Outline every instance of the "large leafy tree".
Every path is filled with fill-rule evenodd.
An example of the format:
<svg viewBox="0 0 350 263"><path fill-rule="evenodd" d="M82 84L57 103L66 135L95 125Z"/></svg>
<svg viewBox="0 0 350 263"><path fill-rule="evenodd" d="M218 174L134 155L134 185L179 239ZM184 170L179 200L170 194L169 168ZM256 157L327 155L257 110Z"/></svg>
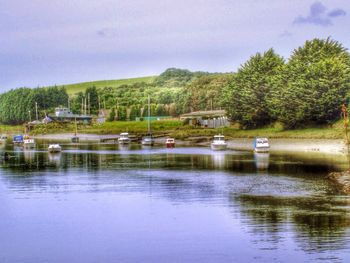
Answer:
<svg viewBox="0 0 350 263"><path fill-rule="evenodd" d="M186 101L182 102L184 105L188 105L191 111L208 110L213 110L221 108L222 104L221 105L222 99L223 89L231 82L233 78L233 74L213 74L211 75L205 75L198 78L191 83L186 87L184 91L185 95L183 97ZM182 103L179 100L177 103Z"/></svg>
<svg viewBox="0 0 350 263"><path fill-rule="evenodd" d="M244 128L257 128L268 124L274 119L269 108L268 99L270 95L272 83L272 79L279 74L281 68L284 64L283 58L276 54L273 49L270 49L263 54L258 53L250 58L238 71L233 80L224 93L224 104L232 120L237 122Z"/></svg>
<svg viewBox="0 0 350 263"><path fill-rule="evenodd" d="M306 43L294 51L290 59L284 68L279 78L275 78L274 86L275 88L271 103L276 115L281 122L288 128L293 128L303 126L328 123L333 121L339 117L340 107L342 103L346 102L346 94L350 87L350 56L346 49L339 42L329 39L315 39Z"/></svg>

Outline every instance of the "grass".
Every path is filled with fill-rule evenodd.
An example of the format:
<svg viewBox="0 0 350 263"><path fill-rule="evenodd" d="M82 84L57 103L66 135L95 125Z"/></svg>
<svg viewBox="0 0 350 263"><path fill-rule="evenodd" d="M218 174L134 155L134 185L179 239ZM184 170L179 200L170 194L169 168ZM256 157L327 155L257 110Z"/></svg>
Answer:
<svg viewBox="0 0 350 263"><path fill-rule="evenodd" d="M24 127L21 125L0 125L0 134L23 134L24 130Z"/></svg>
<svg viewBox="0 0 350 263"><path fill-rule="evenodd" d="M96 88L111 87L117 87L123 85L127 85L142 82L149 83L153 82L156 77L154 76L149 76L145 77L131 78L126 79L112 80L105 80L97 81L85 82L73 84L63 85L59 85L60 87L63 86L65 87L68 94L71 95L75 94L79 92L83 92L89 87L95 86Z"/></svg>
<svg viewBox="0 0 350 263"><path fill-rule="evenodd" d="M293 130L284 130L281 128L265 128L250 130L242 130L233 127L229 127L222 129L211 129L195 128L188 125L183 125L182 121L178 120L161 120L152 122L152 130L155 135L168 135L180 139L185 139L191 137L210 137L218 133L222 133L228 138L244 138L265 137L274 138L307 139L344 139L344 133L342 125L339 122L331 126L313 128L309 128ZM117 121L113 122L106 122L102 124L96 124L87 126L83 125L78 126L78 133L101 134L118 134L122 132L128 132L137 135L145 134L147 131L147 121L137 122L139 121ZM74 124L62 124L53 123L46 125L38 125L33 132L33 134L69 133L74 131Z"/></svg>

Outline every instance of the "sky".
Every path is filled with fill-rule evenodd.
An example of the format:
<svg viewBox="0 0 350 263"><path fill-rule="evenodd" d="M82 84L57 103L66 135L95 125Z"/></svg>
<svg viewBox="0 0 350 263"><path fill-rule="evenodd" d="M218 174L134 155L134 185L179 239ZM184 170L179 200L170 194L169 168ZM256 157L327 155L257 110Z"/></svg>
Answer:
<svg viewBox="0 0 350 263"><path fill-rule="evenodd" d="M234 72L254 54L272 48L287 60L295 48L316 37L321 38L331 37L343 44L345 48L350 48L350 0L325 0L319 1L297 0L152 0L49 0L0 0L0 91L5 91L13 88L68 84L87 81L125 78L156 75L171 67L184 68L194 71L225 72Z"/></svg>

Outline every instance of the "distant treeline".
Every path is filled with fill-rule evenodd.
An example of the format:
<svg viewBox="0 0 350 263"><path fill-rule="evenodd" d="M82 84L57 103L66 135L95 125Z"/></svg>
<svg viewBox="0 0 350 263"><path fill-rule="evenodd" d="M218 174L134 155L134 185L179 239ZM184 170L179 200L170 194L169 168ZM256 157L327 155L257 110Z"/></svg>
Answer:
<svg viewBox="0 0 350 263"><path fill-rule="evenodd" d="M287 128L292 128L331 123L340 118L340 108L343 103L348 104L350 87L350 56L347 50L338 42L329 38L309 40L302 46L294 50L288 60L283 59L272 49L254 55L240 67L236 73L224 73L192 72L188 70L172 68L168 69L157 77L152 83L138 83L113 87L96 88L91 86L83 92L78 93L70 98L70 106L74 113L83 113L85 109L81 106L87 101L90 113L97 114L99 108L109 109L111 113L109 120L121 120L143 117L147 114L147 95L151 94L151 115L156 116L175 116L192 111L205 110L225 109L228 113L233 122L239 123L242 128L257 128L273 124L277 121L281 123ZM4 123L18 123L28 120L28 111L33 112L34 102L38 101L41 112L60 105L67 105L68 96L63 88L54 87L49 89L17 89L0 95L0 121Z"/></svg>
<svg viewBox="0 0 350 263"><path fill-rule="evenodd" d="M37 88L33 89L27 88L22 88L14 89L0 95L0 122L7 124L20 124L30 120L34 120L36 117L36 102L37 105L39 117L43 117L44 111L51 111L59 105L66 105L68 100L68 96L64 88L52 87L48 88Z"/></svg>

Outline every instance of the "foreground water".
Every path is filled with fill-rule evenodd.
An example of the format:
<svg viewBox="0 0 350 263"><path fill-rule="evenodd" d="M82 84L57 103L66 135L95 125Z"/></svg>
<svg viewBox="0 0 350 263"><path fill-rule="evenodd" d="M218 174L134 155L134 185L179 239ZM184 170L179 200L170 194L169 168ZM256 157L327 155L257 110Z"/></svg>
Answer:
<svg viewBox="0 0 350 263"><path fill-rule="evenodd" d="M136 145L129 148L120 148L115 145L84 144L80 145L64 145L62 154L48 154L45 149L48 145L42 144L35 150L27 151L10 145L0 151L0 262L313 262L350 262L350 199L337 193L325 177L328 172L348 168L347 159L337 156L303 154L299 155L267 154L255 155L249 152L213 152L206 148L142 148ZM6 162L3 157L6 150L11 158Z"/></svg>

